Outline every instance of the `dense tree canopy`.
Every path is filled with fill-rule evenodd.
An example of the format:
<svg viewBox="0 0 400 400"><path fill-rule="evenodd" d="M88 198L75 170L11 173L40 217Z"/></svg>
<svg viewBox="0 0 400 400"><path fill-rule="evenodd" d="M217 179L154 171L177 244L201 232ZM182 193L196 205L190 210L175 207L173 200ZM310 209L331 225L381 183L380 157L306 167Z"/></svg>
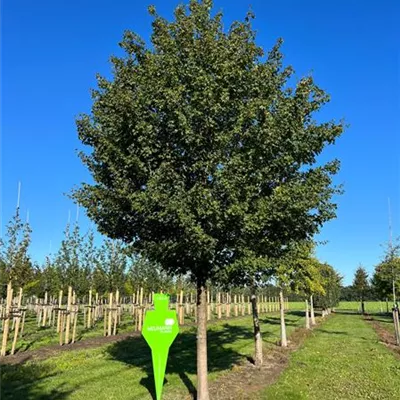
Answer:
<svg viewBox="0 0 400 400"><path fill-rule="evenodd" d="M4 239L0 239L0 269L1 275L0 279L2 286L2 292L4 293L4 286L10 280L15 287L23 287L31 281L33 277L33 265L28 251L31 241L31 229L28 221L24 223L21 219L19 207L17 209L14 215L7 225L6 237Z"/></svg>
<svg viewBox="0 0 400 400"><path fill-rule="evenodd" d="M354 289L358 296L358 299L364 299L366 293L369 289L368 274L365 269L361 266L359 267L358 267L355 273L353 284Z"/></svg>
<svg viewBox="0 0 400 400"><path fill-rule="evenodd" d="M152 6L149 11L154 17L150 48L136 33L127 30L120 45L125 51L124 57L112 57L113 80L98 77L98 89L93 91L92 114L82 116L77 122L79 139L91 149L80 156L94 179L94 184L85 183L73 193L74 198L83 206L102 232L114 239L123 239L136 251L174 274L190 274L198 285L200 298L207 280L238 260L252 264L263 257L278 257L289 243L311 238L323 223L335 216L335 206L330 199L339 190L332 185L332 176L339 169L337 160L316 166L316 159L326 145L333 143L342 132L343 126L334 122L317 122L313 116L329 99L328 95L315 84L311 76L300 79L294 87L287 86L294 70L283 66L280 39L265 58L263 49L256 45L251 23L253 15L249 13L243 22L234 22L228 30L223 30L222 13L211 14L212 0L191 0L188 6L177 6L173 21L164 20ZM207 390L199 389L199 399L208 399Z"/></svg>
<svg viewBox="0 0 400 400"><path fill-rule="evenodd" d="M333 267L326 263L320 265L321 282L324 289L324 293L315 296L315 305L324 309L332 308L338 305L340 297L341 284L343 279Z"/></svg>
<svg viewBox="0 0 400 400"><path fill-rule="evenodd" d="M211 1L190 1L189 12L181 5L175 11L175 21L169 22L154 13L151 50L134 32L126 31L121 46L126 52L125 58L112 57L114 79L109 81L99 76L99 89L93 92L94 103L91 115L83 115L78 121L79 137L92 151L80 155L94 178L95 184L84 184L73 195L84 206L101 231L113 238L123 239L171 272L190 273L203 281L212 276L214 272L239 258L278 254L286 241L304 239L314 234L322 223L334 216L334 206L329 199L338 190L331 186L331 176L339 169L337 160L322 166L312 166L325 145L333 142L342 133L342 125L331 122L317 123L311 116L328 101L328 97L309 76L300 80L294 88L284 88L293 72L291 68L284 68L280 51L281 41L263 58L263 50L255 44L250 13L243 23L235 22L227 32L223 30L221 13L210 16Z"/></svg>
<svg viewBox="0 0 400 400"><path fill-rule="evenodd" d="M385 250L383 259L376 267L371 282L377 297L381 299L390 298L394 301L397 301L396 296L400 289L400 244L398 240L393 244L389 244Z"/></svg>

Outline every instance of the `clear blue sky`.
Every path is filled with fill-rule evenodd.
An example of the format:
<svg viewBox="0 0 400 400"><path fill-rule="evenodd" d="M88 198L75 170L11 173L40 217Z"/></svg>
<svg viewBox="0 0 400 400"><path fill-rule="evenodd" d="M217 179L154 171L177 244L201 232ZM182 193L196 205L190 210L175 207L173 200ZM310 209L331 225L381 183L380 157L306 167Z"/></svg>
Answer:
<svg viewBox="0 0 400 400"><path fill-rule="evenodd" d="M347 0L284 0L280 1L250 0L238 1L216 0L215 9L223 9L226 27L235 19L243 19L250 5L256 16L254 26L258 32L257 43L266 49L270 48L278 37L283 37L286 62L294 67L298 78L312 70L317 83L331 94L332 100L320 118L344 118L350 126L339 141L325 152L324 159L339 158L343 165L335 183L345 184L345 194L339 198L337 219L326 224L319 236L319 240L329 240L328 244L318 249L319 258L330 263L345 276L345 284L350 283L355 269L360 262L371 272L383 253L380 245L388 240L388 196L391 200L394 236L400 235L400 122L400 98L399 38L400 2L396 0L371 1ZM3 0L1 14L2 66L1 177L2 230L13 213L16 205L18 181L22 182L21 210L24 216L28 208L33 232L32 257L41 261L49 250L51 240L53 253L61 241L69 210L75 219L76 207L64 194L89 177L76 154L79 147L75 126L75 117L82 112L89 112L91 105L89 90L95 87L95 72L110 76L108 58L113 54L120 54L118 44L125 29L132 29L148 41L151 21L146 6L154 3L159 13L169 18L178 1L164 0L149 1L105 0ZM89 224L81 209L79 219L84 231Z"/></svg>

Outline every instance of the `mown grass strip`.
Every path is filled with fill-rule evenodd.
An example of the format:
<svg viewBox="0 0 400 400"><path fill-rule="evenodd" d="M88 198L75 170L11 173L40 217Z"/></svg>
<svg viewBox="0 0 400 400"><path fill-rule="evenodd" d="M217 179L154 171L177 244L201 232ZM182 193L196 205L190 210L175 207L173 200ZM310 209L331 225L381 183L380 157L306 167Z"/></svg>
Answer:
<svg viewBox="0 0 400 400"><path fill-rule="evenodd" d="M339 400L366 399L383 400L400 399L400 363L390 351L380 343L376 334L372 327L357 314L336 314L320 327L315 329L314 336L307 340L302 348L292 355L288 367L276 383L257 395L257 399L291 400L310 399Z"/></svg>

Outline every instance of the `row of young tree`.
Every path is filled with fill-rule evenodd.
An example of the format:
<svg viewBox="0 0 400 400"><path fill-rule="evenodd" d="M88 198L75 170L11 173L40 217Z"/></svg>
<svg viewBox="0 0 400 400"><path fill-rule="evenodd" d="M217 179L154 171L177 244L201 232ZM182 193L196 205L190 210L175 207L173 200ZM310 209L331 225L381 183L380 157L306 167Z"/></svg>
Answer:
<svg viewBox="0 0 400 400"><path fill-rule="evenodd" d="M29 246L31 242L31 229L29 223L21 221L19 208L8 224L6 237L0 241L0 298L4 297L7 284L10 280L16 288L22 288L26 296L34 295L43 299L45 292L56 297L60 290L66 291L69 286L73 286L78 298L84 298L90 290L101 295L118 290L122 295L129 296L135 293L140 286L146 291L174 293L180 290L195 290L193 283L187 276L168 275L161 267L138 255L128 254L126 245L122 241L116 240L104 239L101 245L96 245L92 229L82 235L78 224L67 224L59 249L54 256L48 255L42 264L32 262L29 252ZM259 289L270 296L278 297L281 287L285 292L285 296L292 294L302 299L314 294L315 306L324 308L333 307L338 301L341 278L328 264L319 262L314 253L314 245L310 243L304 243L279 261L280 265L274 270L273 263L259 275L256 284ZM217 289L250 294L251 288L246 285L238 286L237 278L229 276L220 278Z"/></svg>
<svg viewBox="0 0 400 400"><path fill-rule="evenodd" d="M93 91L93 107L90 115L82 115L77 121L78 137L90 150L79 155L93 178L92 184L86 183L72 193L73 199L83 207L100 232L114 241L123 241L129 254L138 254L171 276L186 276L197 290L197 394L199 400L209 400L207 373L207 287L228 285L248 288L252 296L256 360L262 362L262 345L256 305L256 291L272 278L281 295L288 288L316 296L324 294L324 301L330 303L337 294L340 278L332 267L317 262L312 255L313 237L325 223L335 217L336 204L331 200L342 189L333 184L333 177L339 170L338 159L324 164L317 158L326 146L334 143L344 129L343 123L317 121L314 116L330 99L309 75L295 82L293 67L284 66L280 39L267 54L256 43L251 23L254 15L249 12L243 22L235 21L227 30L223 25L221 12L212 13L213 0L190 0L188 5L177 6L172 22L158 15L154 7L148 9L153 18L150 47L134 32L126 31L120 44L125 53L122 57L112 57L113 80L98 76L98 89Z"/></svg>
<svg viewBox="0 0 400 400"><path fill-rule="evenodd" d="M182 284L182 279L178 280L166 274L160 267L137 255L127 255L126 246L119 240L104 239L100 245L96 245L93 229L82 235L78 224L67 224L62 241L55 255L48 255L42 264L32 261L29 252L29 246L31 242L31 228L28 222L23 223L20 216L20 210L18 209L8 225L5 238L0 240L0 298L5 298L7 284L10 280L15 288L22 288L26 296L34 295L43 299L45 291L50 295L58 296L59 290L67 291L68 286L72 286L80 299L84 298L90 289L102 295L118 290L123 295L130 296L140 287L147 291L156 291L163 290L168 292L178 284Z"/></svg>

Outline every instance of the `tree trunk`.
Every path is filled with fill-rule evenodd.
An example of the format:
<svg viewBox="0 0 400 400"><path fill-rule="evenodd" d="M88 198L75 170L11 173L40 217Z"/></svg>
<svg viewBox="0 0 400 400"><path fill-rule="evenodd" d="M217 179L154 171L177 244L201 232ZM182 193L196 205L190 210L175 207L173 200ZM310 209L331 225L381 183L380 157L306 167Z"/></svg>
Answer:
<svg viewBox="0 0 400 400"><path fill-rule="evenodd" d="M286 327L285 325L284 306L283 290L281 288L280 291L280 310L281 330L281 346L283 347L287 347Z"/></svg>
<svg viewBox="0 0 400 400"><path fill-rule="evenodd" d="M255 347L255 351L254 362L257 367L263 365L263 353L262 338L261 336L259 320L257 306L257 299L254 287L252 288L251 299L252 308L253 322L254 333Z"/></svg>
<svg viewBox="0 0 400 400"><path fill-rule="evenodd" d="M205 285L202 282L198 281L197 286L197 400L209 400L208 380L207 351L207 293Z"/></svg>
<svg viewBox="0 0 400 400"><path fill-rule="evenodd" d="M306 329L310 329L310 321L309 314L308 299L306 299L305 302L306 307L305 311L305 315Z"/></svg>
<svg viewBox="0 0 400 400"><path fill-rule="evenodd" d="M400 335L399 316L398 307L393 307L393 317L395 332L396 344L399 345L400 345Z"/></svg>
<svg viewBox="0 0 400 400"><path fill-rule="evenodd" d="M310 304L311 320L311 326L317 325L316 324L315 315L314 311L313 296L314 295L310 295Z"/></svg>
<svg viewBox="0 0 400 400"><path fill-rule="evenodd" d="M364 300L362 297L361 302L361 311L364 316L365 313L365 307Z"/></svg>

